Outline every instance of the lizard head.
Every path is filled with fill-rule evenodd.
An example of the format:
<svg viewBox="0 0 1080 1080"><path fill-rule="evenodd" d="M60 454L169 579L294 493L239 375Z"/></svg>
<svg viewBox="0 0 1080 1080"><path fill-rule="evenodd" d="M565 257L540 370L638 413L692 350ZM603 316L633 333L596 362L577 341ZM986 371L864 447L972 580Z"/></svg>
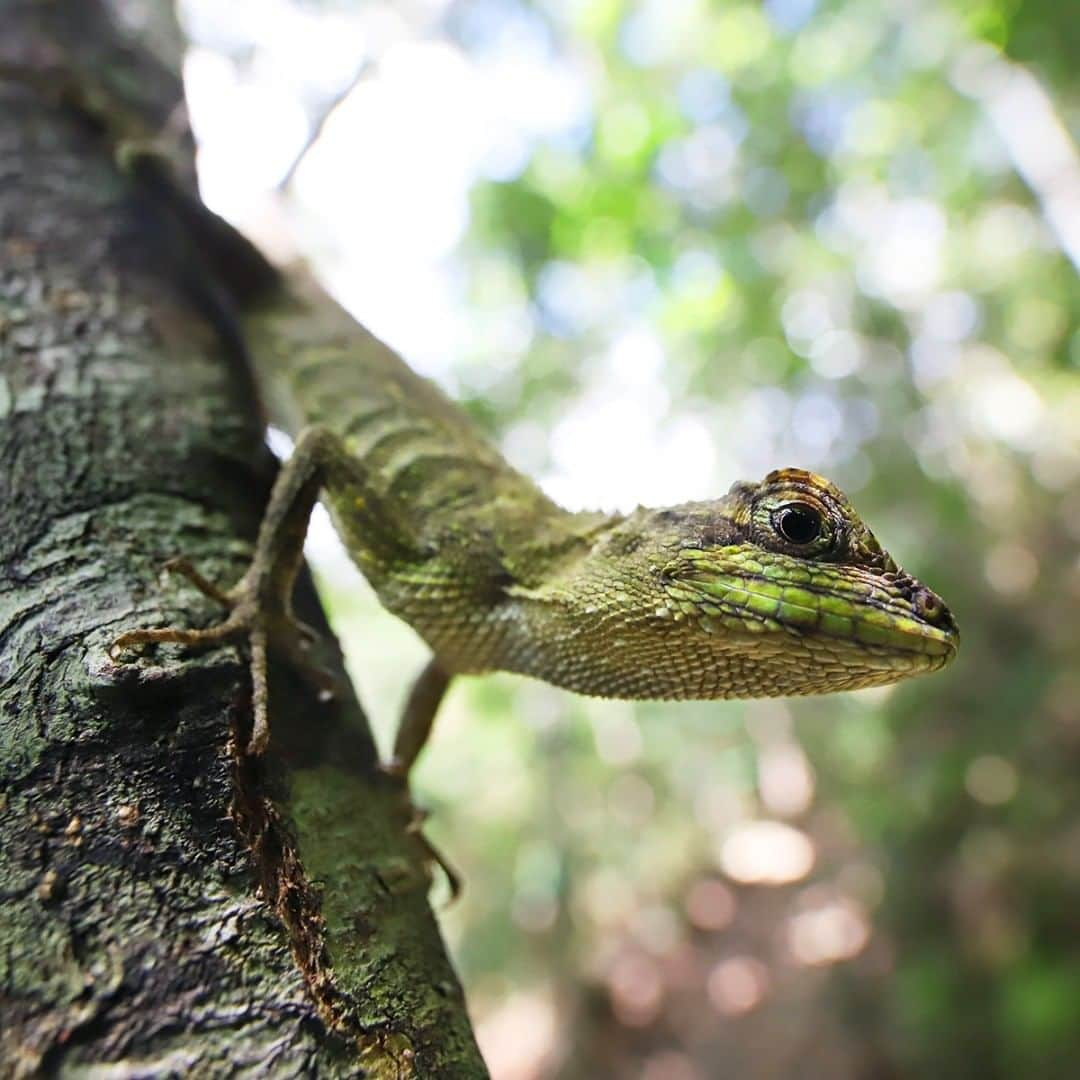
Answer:
<svg viewBox="0 0 1080 1080"><path fill-rule="evenodd" d="M956 623L942 599L899 567L859 517L844 494L826 479L804 470L786 469L769 473L761 483L736 483L723 499L645 512L655 518L646 528L659 542L650 553L663 598L654 618L682 625L679 637L699 664L704 654L711 654L719 674L714 695L702 681L699 696L747 697L808 694L886 684L914 674L940 669L954 658L959 641Z"/></svg>

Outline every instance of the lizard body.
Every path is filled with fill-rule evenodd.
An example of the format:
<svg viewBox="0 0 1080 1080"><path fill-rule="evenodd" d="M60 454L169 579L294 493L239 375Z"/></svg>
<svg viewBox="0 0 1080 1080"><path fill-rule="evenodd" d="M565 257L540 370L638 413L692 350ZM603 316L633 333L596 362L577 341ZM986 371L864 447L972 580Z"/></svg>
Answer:
<svg viewBox="0 0 1080 1080"><path fill-rule="evenodd" d="M388 609L408 621L431 646L435 659L413 696L394 757L405 772L423 744L445 684L452 675L508 669L586 694L639 699L702 699L810 694L879 685L944 666L955 655L959 635L941 598L898 568L835 485L812 473L793 468L772 472L760 483L737 483L720 499L616 515L568 512L507 463L456 405L336 306L310 289L295 289L250 316L245 333L272 416L299 439L275 489L248 574L228 595L189 575L234 608L226 622L208 630L135 630L118 639L118 647L153 641L210 642L241 633L251 635L256 694L255 750L266 743L265 653L277 643L294 654L288 599L311 506L321 490L345 545Z"/></svg>

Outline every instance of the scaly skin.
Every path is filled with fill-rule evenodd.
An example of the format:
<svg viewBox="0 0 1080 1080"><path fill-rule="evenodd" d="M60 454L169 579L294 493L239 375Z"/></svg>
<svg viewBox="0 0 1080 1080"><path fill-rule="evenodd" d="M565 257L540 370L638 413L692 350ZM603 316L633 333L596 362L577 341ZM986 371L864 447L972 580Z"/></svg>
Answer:
<svg viewBox="0 0 1080 1080"><path fill-rule="evenodd" d="M836 486L799 468L772 472L760 483L736 483L723 498L656 510L640 508L627 516L567 513L509 465L441 391L411 371L394 353L314 292L298 292L253 317L246 328L263 390L278 421L302 436L273 497L250 571L228 598L235 608L226 623L209 631L145 630L125 634L118 647L149 641L215 641L239 632L253 635L257 700L264 714L252 738L255 750L265 743L265 677L259 656L276 642L293 651L287 599L308 513L320 487L347 547L387 608L408 621L432 647L440 676L414 732L405 770L422 744L447 675L503 669L533 676L581 693L622 698L701 699L813 694L880 685L941 668L954 657L959 642L955 623L941 599L897 567Z"/></svg>

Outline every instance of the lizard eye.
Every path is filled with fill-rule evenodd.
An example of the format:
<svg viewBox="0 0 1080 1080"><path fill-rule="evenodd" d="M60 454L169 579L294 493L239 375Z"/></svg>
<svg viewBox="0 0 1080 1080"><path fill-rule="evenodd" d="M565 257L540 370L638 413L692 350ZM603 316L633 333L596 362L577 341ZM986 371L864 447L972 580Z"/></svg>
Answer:
<svg viewBox="0 0 1080 1080"><path fill-rule="evenodd" d="M805 546L819 539L823 532L823 519L821 513L809 504L795 502L787 504L773 514L773 526L784 540L796 546Z"/></svg>

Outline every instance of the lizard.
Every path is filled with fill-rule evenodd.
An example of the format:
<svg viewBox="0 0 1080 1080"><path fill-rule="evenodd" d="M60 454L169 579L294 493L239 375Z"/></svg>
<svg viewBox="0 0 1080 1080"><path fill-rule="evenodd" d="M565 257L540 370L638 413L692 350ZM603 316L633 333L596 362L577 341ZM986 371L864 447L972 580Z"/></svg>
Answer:
<svg viewBox="0 0 1080 1080"><path fill-rule="evenodd" d="M248 638L254 715L247 751L262 754L269 740L267 664L273 649L305 669L309 631L292 616L290 600L310 512L321 493L351 555L385 607L411 624L434 653L408 697L387 770L405 778L428 738L437 709L453 676L502 670L533 676L582 694L631 699L714 699L817 694L883 685L943 667L955 657L960 639L955 620L941 598L898 566L835 484L798 467L774 470L757 483L737 482L721 498L623 514L566 511L511 465L446 395L300 275L284 275L178 182L153 130L107 87L84 72L60 77L4 62L0 77L17 79L62 99L99 131L136 190L148 197L184 290L250 368L273 418L298 437L274 486L248 569L232 589L222 589L181 558L171 565L229 611L225 619L210 628L151 627L128 630L111 643L113 656L139 645L169 642L198 646Z"/></svg>
<svg viewBox="0 0 1080 1080"><path fill-rule="evenodd" d="M533 676L581 694L630 699L715 699L820 694L883 685L946 666L960 644L956 621L940 597L897 565L835 484L802 468L775 469L758 482L736 482L721 498L623 514L566 511L511 465L449 398L300 274L284 274L180 183L153 130L86 73L57 82L32 71L0 64L0 77L15 78L58 96L99 130L134 189L147 197L183 290L241 359L274 419L297 439L273 487L248 570L231 589L222 589L181 558L170 564L229 612L209 628L148 627L129 630L112 641L112 656L144 644L212 645L248 638L254 719L246 750L259 755L268 745L268 664L274 650L310 672L306 651L311 632L291 615L291 597L309 515L322 494L347 548L385 607L410 623L433 651L407 700L387 770L407 780L454 676L502 670Z"/></svg>
<svg viewBox="0 0 1080 1080"><path fill-rule="evenodd" d="M453 677L499 670L521 673L585 695L632 699L697 700L819 694L878 686L942 668L956 656L960 635L944 600L896 564L839 488L821 476L800 468L775 469L758 482L738 481L720 498L622 513L566 511L505 460L457 404L316 288L285 276L270 296L249 313L243 326L259 385L274 420L295 436L294 449L275 482L248 569L236 585L224 591L181 560L175 567L228 609L225 619L208 628L152 627L129 630L114 641L114 653L162 641L202 647L248 638L255 713L247 750L261 754L269 742L267 658L276 652L303 663L305 631L291 615L290 597L311 509L321 495L351 556L386 608L410 624L433 651L408 698L387 770L405 779L427 739L440 702Z"/></svg>

